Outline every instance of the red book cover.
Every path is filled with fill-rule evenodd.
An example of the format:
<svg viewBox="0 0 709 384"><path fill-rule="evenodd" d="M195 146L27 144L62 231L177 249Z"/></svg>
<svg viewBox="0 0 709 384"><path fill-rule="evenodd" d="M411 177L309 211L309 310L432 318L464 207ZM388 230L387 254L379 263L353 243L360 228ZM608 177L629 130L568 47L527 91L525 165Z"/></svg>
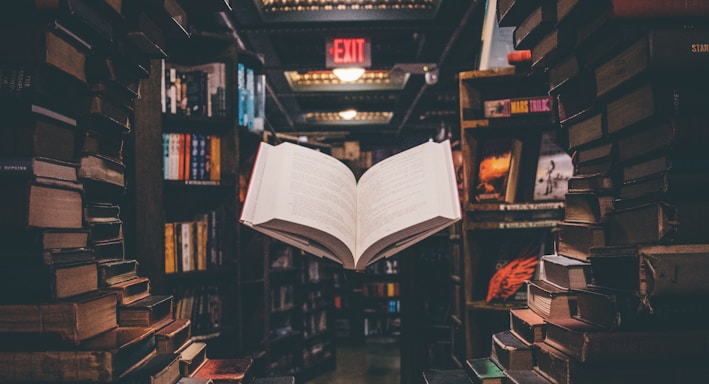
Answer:
<svg viewBox="0 0 709 384"><path fill-rule="evenodd" d="M178 172L178 180L185 180L185 163L184 159L185 155L185 134L179 134L178 153L179 158L178 163L179 161Z"/></svg>
<svg viewBox="0 0 709 384"><path fill-rule="evenodd" d="M184 140L184 146L182 147L182 151L184 154L183 160L183 164L181 164L181 169L184 169L181 180L189 180L190 176L191 148L191 134L183 134Z"/></svg>
<svg viewBox="0 0 709 384"><path fill-rule="evenodd" d="M709 3L705 0L664 0L660 1L656 0L612 0L611 2L615 16L621 18L670 18L675 17L690 18L709 17Z"/></svg>
<svg viewBox="0 0 709 384"><path fill-rule="evenodd" d="M236 358L232 359L209 359L201 365L197 371L190 377L211 379L216 383L230 383L239 384L243 382L253 361L249 358Z"/></svg>

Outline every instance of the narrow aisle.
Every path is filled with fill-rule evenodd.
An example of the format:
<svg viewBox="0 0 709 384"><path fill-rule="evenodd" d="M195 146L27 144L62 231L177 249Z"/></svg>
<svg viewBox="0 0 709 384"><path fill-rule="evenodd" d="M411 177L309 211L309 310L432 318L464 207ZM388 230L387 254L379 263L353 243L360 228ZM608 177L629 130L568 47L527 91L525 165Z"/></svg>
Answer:
<svg viewBox="0 0 709 384"><path fill-rule="evenodd" d="M374 339L354 344L349 343L337 345L337 365L336 370L326 373L306 383L309 384L400 384L400 349L399 344L391 339Z"/></svg>

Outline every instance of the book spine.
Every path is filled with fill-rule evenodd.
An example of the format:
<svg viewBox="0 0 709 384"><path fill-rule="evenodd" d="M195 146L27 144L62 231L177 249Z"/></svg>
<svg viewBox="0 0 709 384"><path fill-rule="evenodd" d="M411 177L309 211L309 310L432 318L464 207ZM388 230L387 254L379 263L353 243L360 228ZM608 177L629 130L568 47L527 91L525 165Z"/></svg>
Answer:
<svg viewBox="0 0 709 384"><path fill-rule="evenodd" d="M200 134L190 134L190 146L189 175L188 180L200 180L199 174L200 174L199 170L201 166L200 153Z"/></svg>
<svg viewBox="0 0 709 384"><path fill-rule="evenodd" d="M0 159L0 176L6 175L8 176L13 175L20 176L32 176L34 173L34 162L33 158L27 157L29 158L6 158Z"/></svg>
<svg viewBox="0 0 709 384"><path fill-rule="evenodd" d="M170 157L171 144L170 141L170 133L163 133L162 136L163 142L162 140L163 152L163 180L170 180L170 164L171 166Z"/></svg>

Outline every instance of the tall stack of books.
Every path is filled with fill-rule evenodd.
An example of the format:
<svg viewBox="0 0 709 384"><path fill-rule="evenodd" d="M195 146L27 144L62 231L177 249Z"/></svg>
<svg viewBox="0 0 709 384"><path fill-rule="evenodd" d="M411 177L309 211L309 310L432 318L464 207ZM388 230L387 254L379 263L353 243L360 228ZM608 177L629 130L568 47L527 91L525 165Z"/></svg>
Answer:
<svg viewBox="0 0 709 384"><path fill-rule="evenodd" d="M561 128L568 134L567 150L575 159L575 175L569 181L564 221L559 226L556 254L542 257L539 280L528 281L528 307L510 310L510 333L494 335L491 357L468 360L468 373L475 383L490 375L516 382L593 383L601 382L642 383L708 381L709 371L700 359L709 351L709 330L704 303L709 299L709 282L704 277L709 271L709 238L707 234L709 155L704 149L709 143L707 72L709 50L705 47L709 29L697 16L708 11L706 2L655 2L639 0L570 1L558 0L537 2L506 2L511 20L525 38L515 42L532 50L532 69L549 73L549 93L554 99ZM523 356L528 349L532 358L522 367L533 379L519 380L510 360L514 354Z"/></svg>
<svg viewBox="0 0 709 384"><path fill-rule="evenodd" d="M0 206L0 257L3 261L0 306L0 331L4 336L1 381L38 382L113 382L155 355L155 330L148 327L122 327L118 322L119 306L149 295L149 281L137 276L135 262L124 259L120 203L125 187L122 157L123 136L129 132L132 109L140 77L147 75L138 64L143 58L125 44L119 31L124 23L121 2L65 0L54 3L25 2L23 7L7 9L2 25L3 38L0 45L3 56L0 66L0 99L4 118L1 127L0 169L2 202Z"/></svg>

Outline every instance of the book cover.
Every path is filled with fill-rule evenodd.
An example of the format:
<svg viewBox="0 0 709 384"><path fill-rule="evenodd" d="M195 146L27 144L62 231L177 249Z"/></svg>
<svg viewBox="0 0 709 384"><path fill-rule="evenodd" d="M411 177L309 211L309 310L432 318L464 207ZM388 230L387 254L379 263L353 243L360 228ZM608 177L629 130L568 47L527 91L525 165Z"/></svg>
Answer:
<svg viewBox="0 0 709 384"><path fill-rule="evenodd" d="M515 201L517 186L517 178L522 148L522 142L513 138L504 138L500 139L491 139L483 141L479 144L479 154L476 167L475 182L471 189L474 193L475 201L479 202L494 201L499 201L511 203Z"/></svg>
<svg viewBox="0 0 709 384"><path fill-rule="evenodd" d="M249 358L234 358L232 359L207 359L191 377L198 378L208 378L214 381L215 384L223 383L238 384L244 384L248 383L247 379L252 376L249 370L253 364L253 360Z"/></svg>
<svg viewBox="0 0 709 384"><path fill-rule="evenodd" d="M466 360L464 368L471 382L477 384L502 384L506 382L505 379L506 377L502 369L491 358L488 357L484 358L475 358Z"/></svg>
<svg viewBox="0 0 709 384"><path fill-rule="evenodd" d="M555 131L544 131L542 134L537 165L533 200L537 201L554 200L563 200L568 190L568 179L574 175L574 168L571 157L565 150L558 145L557 136Z"/></svg>

